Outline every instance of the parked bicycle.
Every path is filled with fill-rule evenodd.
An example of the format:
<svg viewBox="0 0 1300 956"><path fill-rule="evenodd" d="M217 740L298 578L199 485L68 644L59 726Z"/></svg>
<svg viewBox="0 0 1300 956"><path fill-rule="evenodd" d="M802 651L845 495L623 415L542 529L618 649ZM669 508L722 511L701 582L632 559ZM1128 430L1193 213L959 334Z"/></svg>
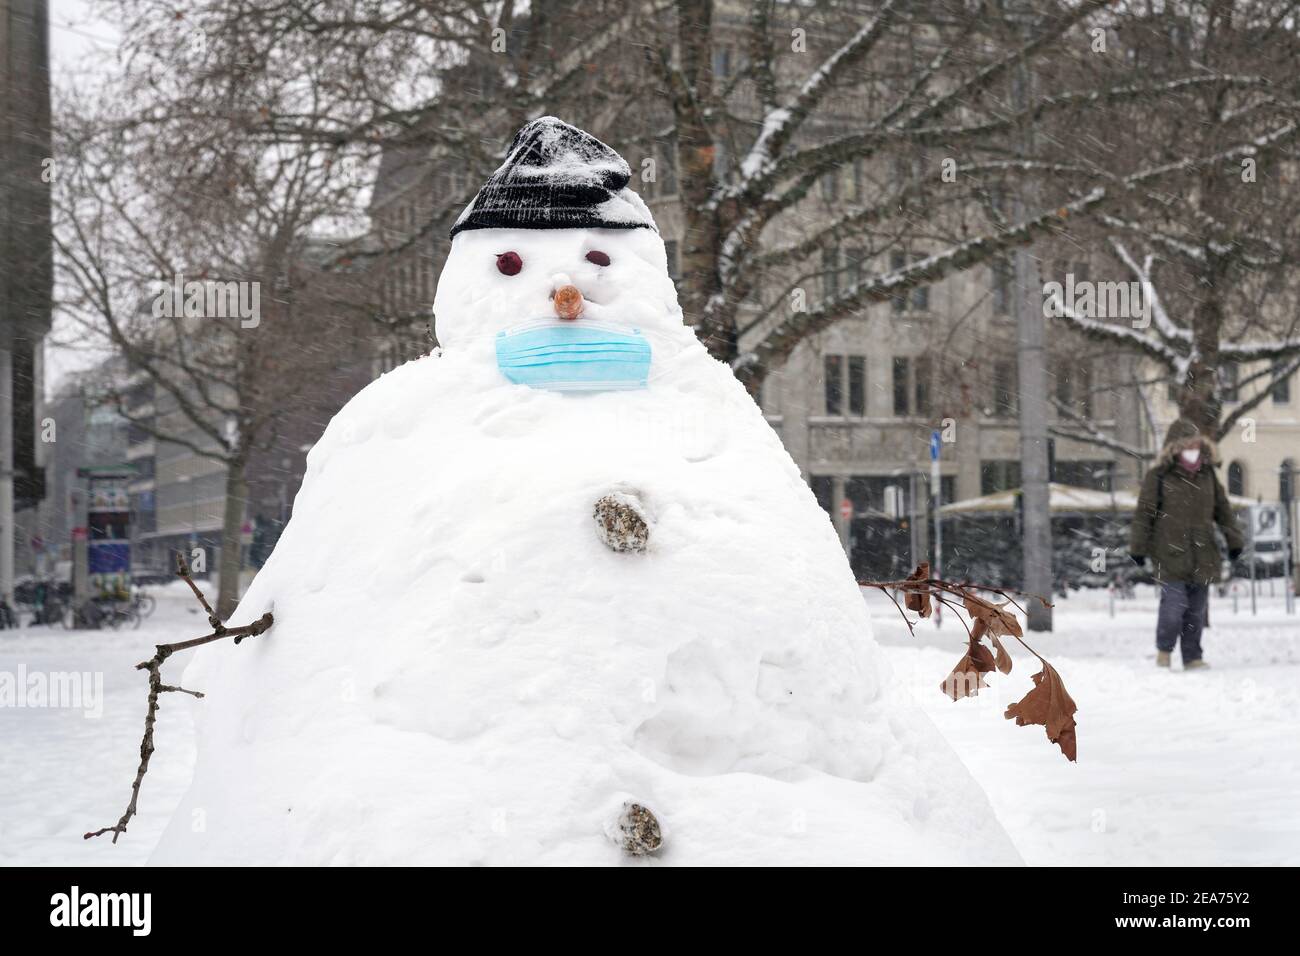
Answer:
<svg viewBox="0 0 1300 956"><path fill-rule="evenodd" d="M156 608L156 599L141 589L137 588L134 592L132 598L132 608L138 614L141 619L149 617Z"/></svg>
<svg viewBox="0 0 1300 956"><path fill-rule="evenodd" d="M78 607L69 605L62 618L65 629L102 629L106 627L117 630L124 626L139 628L141 621L141 616L131 603L109 598L91 598Z"/></svg>
<svg viewBox="0 0 1300 956"><path fill-rule="evenodd" d="M125 626L134 629L139 628L143 618L132 602L111 601L108 605L105 616L109 627L115 631Z"/></svg>
<svg viewBox="0 0 1300 956"><path fill-rule="evenodd" d="M42 624L51 627L62 623L68 604L60 597L50 595L45 597L43 603L33 607L32 625Z"/></svg>

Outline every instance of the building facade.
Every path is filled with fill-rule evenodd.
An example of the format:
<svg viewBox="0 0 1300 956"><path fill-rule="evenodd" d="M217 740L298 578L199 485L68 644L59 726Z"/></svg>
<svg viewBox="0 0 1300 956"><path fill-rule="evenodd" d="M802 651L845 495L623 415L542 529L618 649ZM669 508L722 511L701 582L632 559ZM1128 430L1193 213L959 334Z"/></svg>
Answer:
<svg viewBox="0 0 1300 956"><path fill-rule="evenodd" d="M758 397L763 410L840 533L857 569L879 577L902 570L927 553L932 506L1020 487L1019 381L1012 267L1009 260L983 264L866 308L801 343L782 368L772 370ZM1049 470L1053 482L1105 491L1133 490L1151 460L1117 449L1153 453L1176 409L1159 401L1141 358L1094 344L1048 319ZM445 228L426 229L432 218L460 210L478 184L463 162L410 150L385 158L372 212L378 238L410 249L408 260L393 267L385 302L393 317L428 312L445 244ZM649 204L665 241L670 271L677 277L685 230L676 151L671 135L648 133L625 115L596 111L584 122L623 153L634 171L632 184ZM940 157L919 152L906 171L848 163L826 176L802 203L764 236L775 247L798 241L835 216L880 200L879 183L917 172L938 176ZM1235 433L1224 443L1225 479L1240 494L1277 496L1279 468L1296 457L1286 450L1300 446L1300 429L1282 384L1278 400L1260 409L1252 443ZM938 250L919 241L867 262L851 242L822 249L820 267L800 288L811 304L854 282L866 269L877 275ZM730 82L745 60L746 9L741 5L719 4L714 9L714 79L730 88L728 107L739 117L761 118L751 90ZM1076 241L1035 245L1038 281L1103 279L1113 263L1091 260ZM854 130L859 105L849 92L808 122L802 136L813 143ZM753 308L743 318L740 351L764 330L763 317ZM939 433L939 484L931 485L931 436ZM785 57L782 69L814 65L817 58ZM475 135L490 140L491 118L485 113ZM923 34L908 55L926 57ZM727 144L719 143L716 161L725 164ZM662 117L650 116L643 125L653 128Z"/></svg>
<svg viewBox="0 0 1300 956"><path fill-rule="evenodd" d="M12 599L16 547L20 547L19 513L36 505L45 495L43 449L39 436L43 393L42 342L50 327L52 296L52 257L49 165L51 156L48 12L45 0L9 0L0 10L0 599Z"/></svg>

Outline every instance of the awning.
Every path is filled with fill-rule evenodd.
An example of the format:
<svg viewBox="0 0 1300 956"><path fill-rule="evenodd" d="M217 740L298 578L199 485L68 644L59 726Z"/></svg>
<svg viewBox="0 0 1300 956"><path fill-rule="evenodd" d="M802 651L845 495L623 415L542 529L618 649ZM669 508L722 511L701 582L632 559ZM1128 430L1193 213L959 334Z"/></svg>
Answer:
<svg viewBox="0 0 1300 956"><path fill-rule="evenodd" d="M1137 493L1130 490L1118 490L1113 493L1052 482L1049 486L1049 511L1055 514L1077 514L1111 512L1132 512L1137 506ZM1020 489L1010 489L944 505L939 510L944 515L1014 513ZM1229 499L1234 508L1242 508L1256 503L1251 499L1233 494Z"/></svg>

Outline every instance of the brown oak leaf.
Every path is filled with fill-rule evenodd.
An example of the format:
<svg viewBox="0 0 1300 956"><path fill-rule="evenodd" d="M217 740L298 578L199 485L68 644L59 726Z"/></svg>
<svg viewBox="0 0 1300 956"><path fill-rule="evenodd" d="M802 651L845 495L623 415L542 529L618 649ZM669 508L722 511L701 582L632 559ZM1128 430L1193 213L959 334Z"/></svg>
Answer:
<svg viewBox="0 0 1300 956"><path fill-rule="evenodd" d="M927 618L932 612L931 598L928 590L910 590L905 592L905 605L907 609L918 613L920 617ZM906 580L911 581L924 581L930 578L930 567L928 562L921 562Z"/></svg>
<svg viewBox="0 0 1300 956"><path fill-rule="evenodd" d="M995 660L997 668L1002 674L1008 674L1012 671L1013 662L1011 657L997 636L990 634L990 640L995 650Z"/></svg>
<svg viewBox="0 0 1300 956"><path fill-rule="evenodd" d="M977 620L966 653L940 685L941 691L955 702L964 697L977 696L980 690L989 688L982 676L996 669L996 663L992 652L979 639L980 625Z"/></svg>
<svg viewBox="0 0 1300 956"><path fill-rule="evenodd" d="M1013 612L1008 609L1009 604L996 605L981 598L967 594L964 599L965 609L972 619L983 621L992 637L1011 636L1019 637L1023 635L1020 625Z"/></svg>
<svg viewBox="0 0 1300 956"><path fill-rule="evenodd" d="M1009 706L1004 715L1007 719L1015 719L1018 726L1034 724L1044 725L1050 741L1057 744L1068 759L1075 762L1077 755L1076 722L1074 718L1077 707L1065 688L1060 676L1052 666L1042 661L1043 670L1033 676L1035 686L1022 700Z"/></svg>

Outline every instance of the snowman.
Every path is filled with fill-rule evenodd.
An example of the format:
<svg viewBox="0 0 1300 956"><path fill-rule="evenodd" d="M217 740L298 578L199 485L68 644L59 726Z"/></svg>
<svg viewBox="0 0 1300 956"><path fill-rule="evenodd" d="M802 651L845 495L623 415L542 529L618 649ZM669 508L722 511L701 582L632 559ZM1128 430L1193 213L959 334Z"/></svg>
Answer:
<svg viewBox="0 0 1300 956"><path fill-rule="evenodd" d="M619 154L587 133L547 116L519 131L504 162L457 221L434 307L439 348L373 381L336 416L312 451L290 523L241 603L236 623L273 609L276 625L259 639L200 648L183 678L207 697L194 703L198 751L191 784L152 857L159 864L1008 864L1020 859L971 776L889 671L836 534L774 432L728 368L711 358L684 323L659 233Z"/></svg>

